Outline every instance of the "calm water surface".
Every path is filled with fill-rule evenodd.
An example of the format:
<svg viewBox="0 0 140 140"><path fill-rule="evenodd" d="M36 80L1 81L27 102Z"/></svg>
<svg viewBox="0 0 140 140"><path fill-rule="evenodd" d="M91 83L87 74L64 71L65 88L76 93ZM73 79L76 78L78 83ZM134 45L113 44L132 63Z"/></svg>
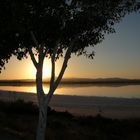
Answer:
<svg viewBox="0 0 140 140"><path fill-rule="evenodd" d="M55 94L64 95L68 95L85 96L92 96L109 97L114 97L131 98L140 98L140 85L104 85L86 84L72 84L74 85L67 84L69 85L65 84L64 85L60 85L56 91L55 90ZM20 85L12 86L0 86L0 90L4 90L15 91L27 92L36 93L36 89L35 85L31 84L33 85L26 85L18 86ZM46 94L48 91L48 87L50 87L46 84L44 84L44 90Z"/></svg>

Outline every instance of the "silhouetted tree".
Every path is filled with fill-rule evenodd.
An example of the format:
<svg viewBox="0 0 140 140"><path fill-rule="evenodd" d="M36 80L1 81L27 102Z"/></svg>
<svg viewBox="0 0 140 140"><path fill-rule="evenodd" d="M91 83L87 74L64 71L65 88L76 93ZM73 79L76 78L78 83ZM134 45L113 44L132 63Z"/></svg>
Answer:
<svg viewBox="0 0 140 140"><path fill-rule="evenodd" d="M76 56L83 55L92 59L94 56L94 51L90 52L88 51L88 47L92 48L103 40L105 34L114 33L114 24L119 22L125 15L131 12L139 10L139 3L134 0L106 0L108 1L100 0L11 0L1 0L0 3L0 70L4 67L5 63L14 55L20 60L25 57L29 54L32 61L37 71L36 74L36 85L39 108L39 120L36 140L45 140L45 132L47 117L47 108L53 94L60 82L67 67L68 62L73 52ZM51 71L50 86L48 94L44 94L42 83L42 70L45 56L50 59L52 64ZM55 61L61 57L65 57L59 74L57 78L55 78Z"/></svg>

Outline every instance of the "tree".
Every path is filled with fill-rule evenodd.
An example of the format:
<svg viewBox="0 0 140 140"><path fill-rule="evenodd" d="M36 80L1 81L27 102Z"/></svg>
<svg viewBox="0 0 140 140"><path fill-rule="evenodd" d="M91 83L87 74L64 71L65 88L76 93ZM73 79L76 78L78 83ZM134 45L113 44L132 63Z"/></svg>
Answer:
<svg viewBox="0 0 140 140"><path fill-rule="evenodd" d="M67 67L67 65L72 53L73 53L77 56L84 55L89 58L93 59L94 55L94 51L90 52L88 51L88 47L92 48L103 40L105 34L114 33L114 24L117 23L127 14L134 11L138 11L140 7L138 2L134 0L120 0L114 1L110 0L106 1L102 0L19 0L1 0L0 5L1 5L0 14L0 70L4 67L5 63L14 55L20 60L25 57L29 55L37 71L36 74L36 84L37 94L39 109L39 119L36 140L45 140L45 133L47 118L47 108L53 94L60 82ZM48 94L44 93L42 85L42 70L45 57L51 60L52 65L51 69L50 88ZM55 63L60 57L64 57L63 65L57 78L56 79L55 72Z"/></svg>

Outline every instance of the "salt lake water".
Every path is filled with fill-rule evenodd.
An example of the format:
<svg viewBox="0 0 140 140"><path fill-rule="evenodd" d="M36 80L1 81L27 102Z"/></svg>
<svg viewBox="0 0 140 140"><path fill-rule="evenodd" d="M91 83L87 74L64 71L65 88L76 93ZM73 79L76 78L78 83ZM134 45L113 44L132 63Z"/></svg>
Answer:
<svg viewBox="0 0 140 140"><path fill-rule="evenodd" d="M58 88L55 92L55 94L64 95L68 95L85 96L92 96L107 97L132 98L139 98L140 100L140 85L126 85L120 84L122 85L114 84L105 85L101 84L97 85L98 84L63 84L58 87ZM0 86L0 90L17 91L21 92L36 93L36 89L35 84L31 84L27 85L28 84L24 85L17 85L11 86L13 85L7 86ZM45 93L47 93L49 88L48 89L49 85L48 84L44 84L44 89Z"/></svg>

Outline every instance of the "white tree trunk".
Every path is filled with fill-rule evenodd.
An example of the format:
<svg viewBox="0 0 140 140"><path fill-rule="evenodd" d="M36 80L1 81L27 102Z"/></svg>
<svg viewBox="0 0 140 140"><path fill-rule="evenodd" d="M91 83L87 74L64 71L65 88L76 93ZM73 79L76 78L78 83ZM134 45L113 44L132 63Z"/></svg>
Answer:
<svg viewBox="0 0 140 140"><path fill-rule="evenodd" d="M55 56L57 48L57 46L55 49L52 58L52 72L50 84L50 89L47 96L46 97L43 90L42 77L43 62L46 52L46 50L44 54L43 52L43 48L40 48L39 52L38 63L34 56L32 49L33 48L29 48L29 53L31 57L33 63L37 71L36 76L36 83L37 93L39 109L39 118L37 131L36 140L45 140L47 117L47 111L48 105L54 92L58 86L62 78L67 66L68 61L70 57L73 44L75 40L73 40L69 48L67 49L64 60L61 70L56 81L55 80ZM36 46L39 46L37 41L32 31L31 34L31 35L34 42Z"/></svg>
<svg viewBox="0 0 140 140"><path fill-rule="evenodd" d="M40 107L39 112L39 118L37 131L36 140L45 140L46 129L47 117L47 108L45 107Z"/></svg>
<svg viewBox="0 0 140 140"><path fill-rule="evenodd" d="M43 90L42 81L42 67L44 66L40 65L37 70L36 79L37 94L39 107L39 114L38 127L37 129L36 140L45 140L46 122L47 124L47 107L48 107L45 103L45 95Z"/></svg>

